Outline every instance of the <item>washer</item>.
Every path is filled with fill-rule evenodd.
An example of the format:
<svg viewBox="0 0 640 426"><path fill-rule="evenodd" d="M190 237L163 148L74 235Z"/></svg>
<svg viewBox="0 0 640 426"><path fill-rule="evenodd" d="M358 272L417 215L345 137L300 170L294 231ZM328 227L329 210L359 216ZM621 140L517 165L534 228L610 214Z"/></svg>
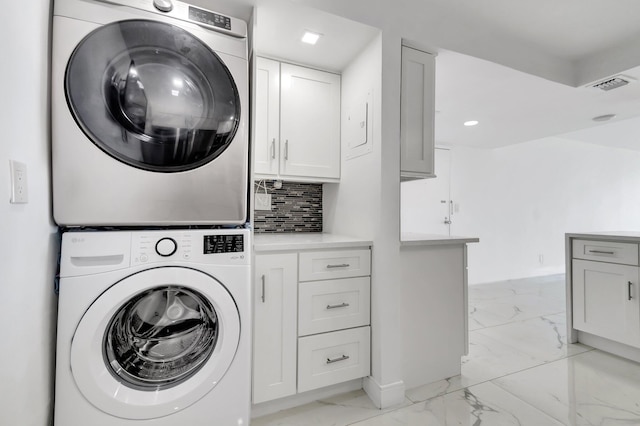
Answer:
<svg viewBox="0 0 640 426"><path fill-rule="evenodd" d="M247 221L248 180L248 86L247 27L244 21L172 0L55 0L54 5L52 61L52 137L53 211L56 222L63 226L127 226L150 225L240 224Z"/></svg>
<svg viewBox="0 0 640 426"><path fill-rule="evenodd" d="M106 426L161 426L248 425L250 416L250 324L251 278L249 229L201 230L68 232L63 234L60 268L56 379L55 424L59 426L82 424Z"/></svg>

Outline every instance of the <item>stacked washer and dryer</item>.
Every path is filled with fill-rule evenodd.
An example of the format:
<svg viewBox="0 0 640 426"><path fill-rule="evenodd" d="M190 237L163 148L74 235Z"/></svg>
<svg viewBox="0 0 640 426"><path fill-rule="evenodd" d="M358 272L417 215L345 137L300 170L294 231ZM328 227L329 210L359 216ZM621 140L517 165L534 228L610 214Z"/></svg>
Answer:
<svg viewBox="0 0 640 426"><path fill-rule="evenodd" d="M251 234L247 227L249 187L247 26L241 20L172 0L54 0L52 71L52 154L54 218L63 231L60 266L55 409L55 426L96 425L105 426L248 425L250 412Z"/></svg>

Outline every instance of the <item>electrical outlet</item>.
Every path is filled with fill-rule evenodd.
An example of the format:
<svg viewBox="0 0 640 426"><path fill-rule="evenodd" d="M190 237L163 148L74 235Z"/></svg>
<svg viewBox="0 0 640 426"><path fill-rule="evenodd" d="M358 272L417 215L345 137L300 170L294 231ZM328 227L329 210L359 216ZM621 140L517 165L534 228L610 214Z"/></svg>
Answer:
<svg viewBox="0 0 640 426"><path fill-rule="evenodd" d="M28 202L27 169L26 164L15 161L10 161L11 185L11 194L10 203L17 204Z"/></svg>
<svg viewBox="0 0 640 426"><path fill-rule="evenodd" d="M255 210L266 210L270 211L271 209L271 194L260 193L256 193L255 196Z"/></svg>

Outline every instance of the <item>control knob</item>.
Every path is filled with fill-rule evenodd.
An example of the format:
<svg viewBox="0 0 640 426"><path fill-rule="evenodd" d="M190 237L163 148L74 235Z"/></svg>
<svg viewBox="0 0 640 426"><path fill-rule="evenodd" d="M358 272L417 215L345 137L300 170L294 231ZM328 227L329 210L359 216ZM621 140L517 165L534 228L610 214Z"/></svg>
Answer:
<svg viewBox="0 0 640 426"><path fill-rule="evenodd" d="M154 0L153 3L155 7L159 10L163 12L170 12L173 8L173 4L171 0Z"/></svg>
<svg viewBox="0 0 640 426"><path fill-rule="evenodd" d="M171 238L166 237L159 240L156 244L155 249L158 255L163 257L167 257L172 255L176 252L177 248L177 244L175 240Z"/></svg>

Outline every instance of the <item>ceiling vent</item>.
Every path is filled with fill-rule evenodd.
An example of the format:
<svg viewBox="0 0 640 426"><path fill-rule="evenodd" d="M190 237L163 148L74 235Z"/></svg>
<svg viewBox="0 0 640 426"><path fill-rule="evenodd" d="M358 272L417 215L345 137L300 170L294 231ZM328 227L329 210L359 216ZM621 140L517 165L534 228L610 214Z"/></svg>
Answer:
<svg viewBox="0 0 640 426"><path fill-rule="evenodd" d="M599 89L605 91L609 91L629 84L629 79L624 78L621 76L614 76L616 77L609 78L601 81L591 86L591 87Z"/></svg>

